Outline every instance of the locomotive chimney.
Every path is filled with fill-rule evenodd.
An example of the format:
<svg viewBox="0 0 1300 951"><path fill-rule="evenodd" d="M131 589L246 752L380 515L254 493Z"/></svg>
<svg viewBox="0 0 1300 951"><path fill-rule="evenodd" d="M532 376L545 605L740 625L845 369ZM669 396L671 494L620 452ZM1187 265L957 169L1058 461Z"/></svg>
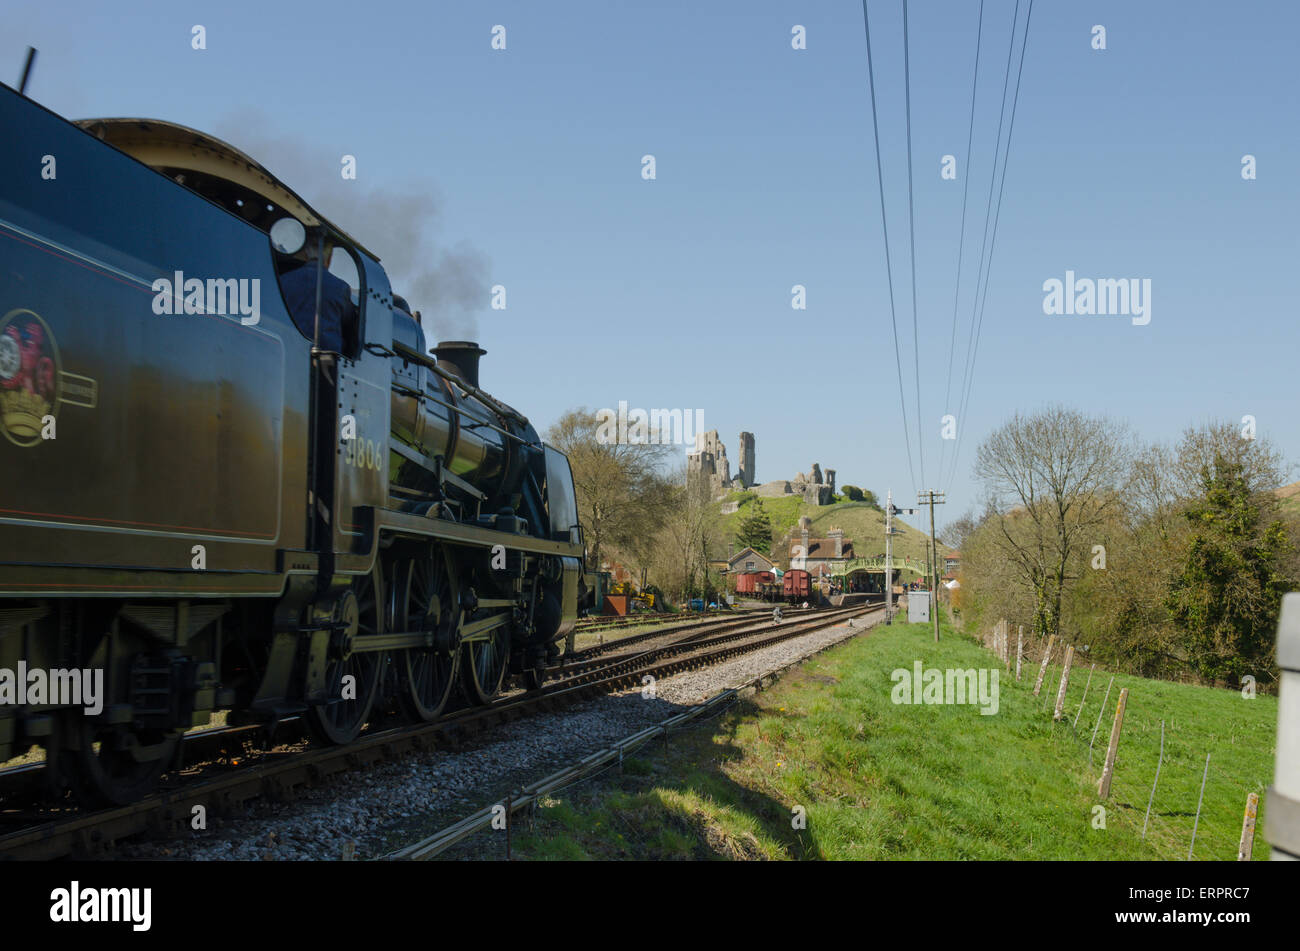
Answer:
<svg viewBox="0 0 1300 951"><path fill-rule="evenodd" d="M479 359L487 352L474 341L442 341L433 350L439 364L445 369L459 377L465 382L475 387L479 387Z"/></svg>

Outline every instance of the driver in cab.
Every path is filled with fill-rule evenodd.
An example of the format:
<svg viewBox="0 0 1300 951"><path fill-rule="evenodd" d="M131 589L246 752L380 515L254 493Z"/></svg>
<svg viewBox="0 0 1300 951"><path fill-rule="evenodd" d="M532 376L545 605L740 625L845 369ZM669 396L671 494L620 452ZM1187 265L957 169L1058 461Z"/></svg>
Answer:
<svg viewBox="0 0 1300 951"><path fill-rule="evenodd" d="M315 322L317 282L321 282L319 348L324 351L342 354L343 329L353 318L353 307L350 288L346 282L328 271L333 249L329 244L324 244L324 264L321 259L321 235L313 229L309 231L303 250L306 261L280 276L280 283L285 303L290 315L300 332L309 340L315 340Z"/></svg>

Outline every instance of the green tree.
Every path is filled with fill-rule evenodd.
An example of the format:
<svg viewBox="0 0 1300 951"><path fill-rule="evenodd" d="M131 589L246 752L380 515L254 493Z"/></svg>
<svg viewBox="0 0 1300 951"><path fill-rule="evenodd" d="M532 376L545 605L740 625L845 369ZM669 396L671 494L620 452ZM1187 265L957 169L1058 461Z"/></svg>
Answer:
<svg viewBox="0 0 1300 951"><path fill-rule="evenodd" d="M850 501L863 501L864 495L862 489L854 485L847 484L842 486L842 494Z"/></svg>
<svg viewBox="0 0 1300 951"><path fill-rule="evenodd" d="M769 515L764 509L761 501L756 500L740 524L736 536L737 546L741 549L749 547L766 556L770 555L772 539L772 525Z"/></svg>
<svg viewBox="0 0 1300 951"><path fill-rule="evenodd" d="M1284 524L1272 510L1271 496L1252 490L1245 465L1216 453L1212 463L1201 467L1199 495L1183 513L1191 529L1190 544L1170 586L1165 603L1173 620L1185 632L1186 644L1199 674L1210 680L1224 679L1235 687L1244 673L1270 671L1275 665L1274 638L1281 597L1292 586L1285 569L1291 546Z"/></svg>

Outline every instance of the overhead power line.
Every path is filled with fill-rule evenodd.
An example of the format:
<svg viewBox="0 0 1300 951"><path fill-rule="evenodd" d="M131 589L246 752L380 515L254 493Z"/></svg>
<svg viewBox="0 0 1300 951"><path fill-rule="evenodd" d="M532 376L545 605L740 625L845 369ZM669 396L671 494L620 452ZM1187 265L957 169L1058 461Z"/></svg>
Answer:
<svg viewBox="0 0 1300 951"><path fill-rule="evenodd" d="M899 349L894 288L892 280L892 263L888 236L883 175L874 84L874 59L871 47L867 0L863 0L864 24L868 57L869 84L872 113L873 133L877 163L881 215L884 240L894 347L899 388L904 438L907 454L909 470L914 486L918 486L911 452Z"/></svg>
<svg viewBox="0 0 1300 951"><path fill-rule="evenodd" d="M971 172L971 161L976 98L982 37L982 25L985 0L980 0L974 72L972 86L967 148L961 174L963 178L963 195L957 264L957 268L949 358L943 407L946 413L950 408L949 404L958 321L959 297L961 282L967 204ZM939 468L939 477L942 482L948 440L943 440Z"/></svg>
<svg viewBox="0 0 1300 951"><path fill-rule="evenodd" d="M982 325L998 225L1004 190L1016 112L1034 0L1029 0L1022 38L1020 55L1010 117L991 235L988 240L987 267L983 268L983 291L981 296L978 273L976 289L978 316L972 311L974 326L964 380L964 392L959 417L958 438L948 482L949 487L957 472L966 427L966 414L974 381L975 362ZM1012 43L1009 48L1008 63L1008 73L1011 53L1014 48L1015 20L1013 15ZM995 149L994 175L996 173L996 153ZM983 250L980 258L982 268L984 256ZM992 179L990 185L990 198L992 195ZM1005 109L1005 83L1003 103ZM986 209L986 230L988 222Z"/></svg>
<svg viewBox="0 0 1300 951"><path fill-rule="evenodd" d="M977 272L976 288L972 300L970 327L967 337L967 347L963 362L963 377L958 389L958 446L954 447L953 474L956 469L956 450L960 446L965 424L963 401L969 379L971 354L975 333L981 282L987 253L989 232L992 216L992 206L997 176L998 160L1001 154L1003 124L1006 117L1007 96L1010 85L1010 69L1014 54L1016 30L1020 0L1016 0L1010 32L1007 58L1004 70L1004 81L999 110L999 120L995 137L995 147L990 173L990 178ZM948 485L952 477L946 480L941 472L940 478L941 484Z"/></svg>
<svg viewBox="0 0 1300 951"><path fill-rule="evenodd" d="M905 82L906 139L907 149L909 230L914 358L919 466L923 483L925 478L920 377L918 305L917 300L914 208L913 195L913 176L910 95L910 47L908 33L908 0L903 1L903 27Z"/></svg>

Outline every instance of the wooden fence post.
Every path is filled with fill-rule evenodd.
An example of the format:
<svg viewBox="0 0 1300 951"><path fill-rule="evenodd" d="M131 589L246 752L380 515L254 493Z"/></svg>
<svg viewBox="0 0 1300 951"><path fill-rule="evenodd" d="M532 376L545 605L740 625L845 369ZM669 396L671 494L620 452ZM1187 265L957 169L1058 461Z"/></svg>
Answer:
<svg viewBox="0 0 1300 951"><path fill-rule="evenodd" d="M1050 635L1048 642L1041 661L1040 668L1033 693L1035 697L1039 696L1042 684L1050 658L1055 639L1055 635Z"/></svg>
<svg viewBox="0 0 1300 951"><path fill-rule="evenodd" d="M1118 702L1109 745L1101 779L1099 785L1099 795L1103 800L1108 798L1111 784L1128 692L1128 688L1122 688Z"/></svg>
<svg viewBox="0 0 1300 951"><path fill-rule="evenodd" d="M1250 793L1247 799L1239 848L1237 857L1237 861L1250 861L1253 849L1253 841L1256 823L1258 800L1258 794Z"/></svg>
<svg viewBox="0 0 1300 951"><path fill-rule="evenodd" d="M1021 666L1023 654L1023 625L1018 625L1018 633L1016 659L1016 680L1019 681L1021 677Z"/></svg>
<svg viewBox="0 0 1300 951"><path fill-rule="evenodd" d="M1068 682L1073 655L1073 645L1067 647L1062 674L1060 680L1053 718L1054 721L1062 719L1064 702L1068 686Z"/></svg>
<svg viewBox="0 0 1300 951"><path fill-rule="evenodd" d="M1085 685L1085 689L1080 706L1073 723L1073 727L1077 729L1077 724L1083 708L1086 702L1086 699L1090 685L1091 678L1095 670L1095 661L1091 666L1089 673L1088 679Z"/></svg>

